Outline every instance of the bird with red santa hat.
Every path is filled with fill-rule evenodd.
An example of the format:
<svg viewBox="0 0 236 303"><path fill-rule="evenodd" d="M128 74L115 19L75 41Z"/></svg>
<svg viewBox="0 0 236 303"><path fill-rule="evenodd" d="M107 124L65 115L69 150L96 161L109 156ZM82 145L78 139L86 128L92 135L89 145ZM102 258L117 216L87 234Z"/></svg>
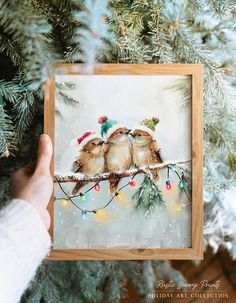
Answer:
<svg viewBox="0 0 236 303"><path fill-rule="evenodd" d="M79 152L76 158L73 163L72 168L73 173L81 173L87 176L94 176L97 174L104 172L105 165L104 156L104 142L101 136L97 133L87 131L82 136L77 139L77 143L79 147ZM84 186L89 182L85 180L77 183L73 189L72 194L74 195Z"/></svg>

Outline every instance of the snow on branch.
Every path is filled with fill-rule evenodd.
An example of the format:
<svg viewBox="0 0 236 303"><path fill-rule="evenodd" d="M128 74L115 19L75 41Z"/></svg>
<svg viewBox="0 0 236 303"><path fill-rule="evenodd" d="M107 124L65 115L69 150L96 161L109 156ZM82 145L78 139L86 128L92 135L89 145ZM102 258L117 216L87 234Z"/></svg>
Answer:
<svg viewBox="0 0 236 303"><path fill-rule="evenodd" d="M157 168L161 170L166 168L169 166L179 165L189 163L191 162L191 160L188 160L184 161L176 161L178 162L171 161L167 161L163 163L153 165L145 167L139 168L133 168L121 173L111 173L107 172L93 176L87 176L83 174L79 173L72 173L72 172L65 174L55 174L54 178L54 182L66 183L67 182L78 182L82 181L95 182L104 181L102 180L118 179L131 176L142 173L146 173L149 169L150 170Z"/></svg>

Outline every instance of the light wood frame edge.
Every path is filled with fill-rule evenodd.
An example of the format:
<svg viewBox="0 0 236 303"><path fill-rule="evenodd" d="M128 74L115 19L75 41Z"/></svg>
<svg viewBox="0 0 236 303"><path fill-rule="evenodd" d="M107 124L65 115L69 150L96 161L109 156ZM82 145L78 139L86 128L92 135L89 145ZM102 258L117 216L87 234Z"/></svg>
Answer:
<svg viewBox="0 0 236 303"><path fill-rule="evenodd" d="M203 64L97 64L95 69L94 74L104 74L151 75L188 75L192 76L192 167L192 174L195 178L192 178L192 248L160 249L71 249L59 250L52 249L47 259L50 260L134 260L157 259L161 260L194 259L203 259L203 200L202 193L203 179L202 175L203 159L202 145L203 145ZM44 133L49 134L54 144L54 109L55 91L54 76L52 75L45 83L44 88L45 92L44 105ZM61 64L51 66L51 68L60 69L60 74L64 69L63 74L79 74L77 69L83 69L83 65L79 64ZM52 238L53 244L53 205L54 201L52 196L49 203L48 209L51 216L51 224L49 232ZM52 159L50 168L51 174L54 174L54 162Z"/></svg>

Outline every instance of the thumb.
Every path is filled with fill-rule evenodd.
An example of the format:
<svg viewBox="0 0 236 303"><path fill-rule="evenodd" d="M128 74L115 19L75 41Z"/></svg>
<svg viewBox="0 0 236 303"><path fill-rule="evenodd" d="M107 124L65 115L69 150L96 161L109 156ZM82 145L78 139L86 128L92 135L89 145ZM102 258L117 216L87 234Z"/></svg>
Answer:
<svg viewBox="0 0 236 303"><path fill-rule="evenodd" d="M50 170L49 169L52 156L52 152L53 148L52 149L52 144L51 140L49 136L45 134L41 134L39 139L38 154L36 163L35 174L46 175L50 174Z"/></svg>

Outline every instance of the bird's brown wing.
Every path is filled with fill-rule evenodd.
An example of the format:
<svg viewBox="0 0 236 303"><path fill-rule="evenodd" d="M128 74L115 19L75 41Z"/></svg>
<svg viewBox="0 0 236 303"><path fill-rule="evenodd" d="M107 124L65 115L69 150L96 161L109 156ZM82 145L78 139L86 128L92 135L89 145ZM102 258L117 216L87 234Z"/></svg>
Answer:
<svg viewBox="0 0 236 303"><path fill-rule="evenodd" d="M163 162L164 162L161 154L161 150L159 148L159 150L155 152L158 160L158 162L162 163Z"/></svg>
<svg viewBox="0 0 236 303"><path fill-rule="evenodd" d="M75 173L76 173L80 172L83 166L83 165L80 164L80 161L79 156L78 159L77 157L73 163L71 170Z"/></svg>
<svg viewBox="0 0 236 303"><path fill-rule="evenodd" d="M111 144L112 143L106 142L104 144L104 154L105 156L108 152L110 148Z"/></svg>
<svg viewBox="0 0 236 303"><path fill-rule="evenodd" d="M73 164L72 168L73 172L78 173L83 173L84 171L84 167L87 163L89 160L91 156L90 155L88 152L81 152L80 155L78 155L76 159L73 163ZM72 195L76 195L81 189L83 187L89 183L89 181L80 181L76 183L76 184L72 190Z"/></svg>
<svg viewBox="0 0 236 303"><path fill-rule="evenodd" d="M160 147L159 149L157 142L156 144L156 141L153 141L150 145L150 149L153 155L155 155L155 159L156 161L154 162L158 163L162 163L163 161L160 151Z"/></svg>
<svg viewBox="0 0 236 303"><path fill-rule="evenodd" d="M74 173L81 172L82 174L84 165L85 164L89 161L90 157L89 153L85 152L82 152L79 156L78 155L73 163L72 168L72 170Z"/></svg>
<svg viewBox="0 0 236 303"><path fill-rule="evenodd" d="M158 145L156 141L153 141L150 145L150 149L152 153L153 159L155 164L164 162L163 161L160 152L160 147L159 149ZM151 175L152 173L153 180L157 183L160 179L160 175L159 170L158 168L153 168L155 169L150 169Z"/></svg>
<svg viewBox="0 0 236 303"><path fill-rule="evenodd" d="M104 171L108 171L106 160L107 158L107 153L108 153L111 146L112 145L108 142L106 142L104 146L104 156L105 162Z"/></svg>
<svg viewBox="0 0 236 303"><path fill-rule="evenodd" d="M129 146L129 150L131 157L131 166L133 162L133 147L132 142Z"/></svg>

